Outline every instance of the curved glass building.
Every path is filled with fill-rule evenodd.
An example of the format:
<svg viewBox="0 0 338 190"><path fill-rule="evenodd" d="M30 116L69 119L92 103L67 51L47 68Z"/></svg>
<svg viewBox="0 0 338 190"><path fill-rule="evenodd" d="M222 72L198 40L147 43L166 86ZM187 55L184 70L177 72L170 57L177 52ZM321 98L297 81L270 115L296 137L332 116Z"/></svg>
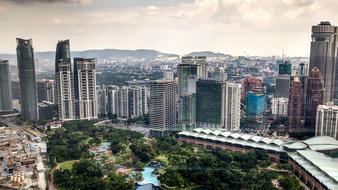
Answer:
<svg viewBox="0 0 338 190"><path fill-rule="evenodd" d="M0 60L0 112L3 111L11 111L12 109L12 104L11 85L10 76L9 65L8 60Z"/></svg>
<svg viewBox="0 0 338 190"><path fill-rule="evenodd" d="M20 88L21 94L20 98L21 104L21 114L24 120L38 120L39 118L38 114L37 95L36 78L35 73L34 56L32 44L32 39L26 40L17 38L17 61L19 77Z"/></svg>

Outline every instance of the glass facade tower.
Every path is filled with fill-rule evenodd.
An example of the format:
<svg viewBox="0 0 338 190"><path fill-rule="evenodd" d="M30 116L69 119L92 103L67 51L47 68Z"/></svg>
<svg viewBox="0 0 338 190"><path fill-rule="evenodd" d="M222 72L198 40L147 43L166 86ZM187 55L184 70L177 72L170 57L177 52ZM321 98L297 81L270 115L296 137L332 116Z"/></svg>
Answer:
<svg viewBox="0 0 338 190"><path fill-rule="evenodd" d="M21 103L21 114L24 120L38 120L39 118L38 114L37 95L36 77L35 74L34 56L32 44L32 39L26 40L17 38L17 62L19 74L19 79L21 95L20 97Z"/></svg>

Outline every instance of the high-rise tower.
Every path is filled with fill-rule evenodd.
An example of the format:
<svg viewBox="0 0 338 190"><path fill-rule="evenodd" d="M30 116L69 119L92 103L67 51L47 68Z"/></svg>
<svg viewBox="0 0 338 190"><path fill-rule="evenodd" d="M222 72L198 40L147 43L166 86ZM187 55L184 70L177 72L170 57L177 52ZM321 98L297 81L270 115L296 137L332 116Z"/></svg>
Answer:
<svg viewBox="0 0 338 190"><path fill-rule="evenodd" d="M314 67L317 67L322 75L324 82L325 91L324 94L324 103L325 103L337 98L338 80L335 80L338 67L336 67L337 57L337 38L338 40L337 33L338 27L331 25L330 22L324 21L326 22L319 22L321 23L312 27L310 61L310 66L309 70L311 71Z"/></svg>
<svg viewBox="0 0 338 190"><path fill-rule="evenodd" d="M308 85L307 89L306 108L306 116L305 120L306 124L305 127L314 129L316 125L316 117L317 109L318 105L322 105L324 104L323 99L324 101L324 91L325 93L324 83L323 79L319 70L317 67L314 67L310 73L307 84Z"/></svg>
<svg viewBox="0 0 338 190"><path fill-rule="evenodd" d="M74 58L74 82L76 110L76 114L79 119L85 119L89 120L93 119L97 119L98 113L97 109L97 105L96 78L96 60L91 58Z"/></svg>
<svg viewBox="0 0 338 190"><path fill-rule="evenodd" d="M11 111L12 109L12 103L11 84L9 66L8 60L0 60L0 112L3 111Z"/></svg>
<svg viewBox="0 0 338 190"><path fill-rule="evenodd" d="M150 82L150 92L149 107L150 135L157 137L166 135L174 130L176 125L176 100L175 96L176 92L176 85L175 81L171 80L159 80Z"/></svg>
<svg viewBox="0 0 338 190"><path fill-rule="evenodd" d="M56 92L56 99L58 111L58 115L60 120L71 120L75 118L75 111L74 104L75 106L74 97L74 92L72 80L71 58L70 55L70 48L69 39L64 41L59 41L56 48L55 65L55 70Z"/></svg>
<svg viewBox="0 0 338 190"><path fill-rule="evenodd" d="M290 131L299 129L301 127L302 113L302 103L303 93L302 84L298 77L295 77L292 82L291 85L291 87L289 93L289 100L288 111L289 129Z"/></svg>
<svg viewBox="0 0 338 190"><path fill-rule="evenodd" d="M19 78L21 97L20 95L21 103L21 114L24 120L38 120L39 118L38 114L37 97L37 91L35 71L34 58L34 54L32 44L32 39L26 40L17 38L17 62L19 74Z"/></svg>

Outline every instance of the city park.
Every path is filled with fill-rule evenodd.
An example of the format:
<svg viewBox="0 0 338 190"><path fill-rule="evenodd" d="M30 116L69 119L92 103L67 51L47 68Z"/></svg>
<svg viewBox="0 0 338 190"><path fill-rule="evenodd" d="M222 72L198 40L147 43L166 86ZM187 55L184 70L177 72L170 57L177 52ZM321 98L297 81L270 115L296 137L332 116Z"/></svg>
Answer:
<svg viewBox="0 0 338 190"><path fill-rule="evenodd" d="M47 137L48 154L52 168L47 174L50 187L57 189L138 189L147 186L151 189L265 189L290 189L294 190L303 189L298 179L290 174L288 165L273 163L265 153L256 151L244 154L221 151L211 151L200 147L196 147L177 141L175 136L161 138L157 139L149 138L140 133L123 129L117 129L107 126L95 126L93 121L73 121L65 123L61 129L50 131Z"/></svg>

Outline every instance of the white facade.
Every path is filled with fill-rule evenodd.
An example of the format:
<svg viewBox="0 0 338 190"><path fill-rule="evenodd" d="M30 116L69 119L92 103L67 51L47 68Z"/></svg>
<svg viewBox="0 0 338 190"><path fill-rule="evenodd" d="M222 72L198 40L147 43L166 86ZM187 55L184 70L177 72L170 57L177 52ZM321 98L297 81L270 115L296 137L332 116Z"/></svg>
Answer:
<svg viewBox="0 0 338 190"><path fill-rule="evenodd" d="M118 92L118 117L121 118L128 118L129 116L129 92L128 94L129 88L126 86L124 86L120 88Z"/></svg>
<svg viewBox="0 0 338 190"><path fill-rule="evenodd" d="M240 84L232 83L225 83L224 104L224 127L229 131L236 131L240 129L240 106L241 90L241 86Z"/></svg>
<svg viewBox="0 0 338 190"><path fill-rule="evenodd" d="M338 140L338 106L332 105L319 105L317 109L316 124L316 133L315 131L316 136L330 136Z"/></svg>
<svg viewBox="0 0 338 190"><path fill-rule="evenodd" d="M77 96L78 113L79 119L85 119L90 120L99 118L98 117L97 103L96 80L96 60L94 59L84 59L80 58L82 59L75 59L75 63L76 79L75 83L77 83L76 87L78 88L74 90L77 92L76 98Z"/></svg>
<svg viewBox="0 0 338 190"><path fill-rule="evenodd" d="M64 121L71 120L75 119L74 100L74 93L72 85L72 75L71 71L70 64L69 62L59 62L57 66L59 71L56 74L56 85L57 93L58 107L58 111L59 119Z"/></svg>
<svg viewBox="0 0 338 190"><path fill-rule="evenodd" d="M272 108L272 114L280 117L286 117L288 114L288 102L289 102L288 98L273 98L272 101L272 105L271 110Z"/></svg>
<svg viewBox="0 0 338 190"><path fill-rule="evenodd" d="M163 75L164 80L174 80L174 72L172 71L165 71L164 70Z"/></svg>
<svg viewBox="0 0 338 190"><path fill-rule="evenodd" d="M105 86L97 86L97 105L98 115L106 115L107 113L107 96L106 96L107 94Z"/></svg>
<svg viewBox="0 0 338 190"><path fill-rule="evenodd" d="M120 87L111 85L109 86L108 87L108 114L114 115L114 114L118 115L119 108L118 105L118 94L119 88Z"/></svg>

